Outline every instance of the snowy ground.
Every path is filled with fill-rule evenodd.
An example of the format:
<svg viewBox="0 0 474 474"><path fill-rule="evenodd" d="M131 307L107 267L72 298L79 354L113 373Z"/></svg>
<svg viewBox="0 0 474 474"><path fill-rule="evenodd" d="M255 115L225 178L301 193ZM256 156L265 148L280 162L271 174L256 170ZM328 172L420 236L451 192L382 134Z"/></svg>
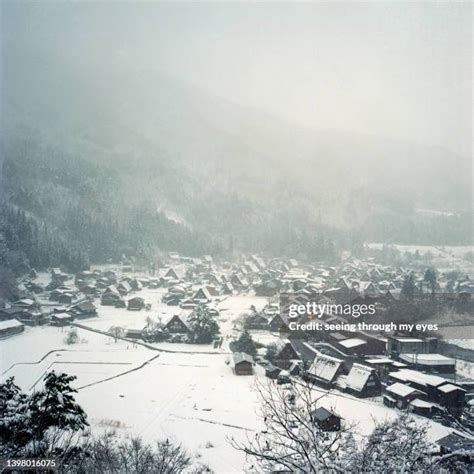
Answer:
<svg viewBox="0 0 474 474"><path fill-rule="evenodd" d="M466 253L473 251L473 246L441 246L419 245L409 245L393 244L394 248L395 247L403 253L406 252L414 253L418 250L421 256L422 255L428 252L432 254L436 257L449 257L462 259ZM366 245L370 248L377 249L382 249L384 243L370 243Z"/></svg>
<svg viewBox="0 0 474 474"><path fill-rule="evenodd" d="M421 256L428 254L432 256L432 264L436 267L438 271L447 271L455 269L464 272L468 274L472 274L474 270L474 264L468 261L464 258L466 254L474 251L474 246L435 246L413 245L407 245L393 244L393 246L399 250L403 254L406 252L414 254L417 250ZM384 245L381 243L369 243L367 247L374 249L381 249Z"/></svg>
<svg viewBox="0 0 474 474"><path fill-rule="evenodd" d="M203 346L163 343L155 345L155 350L125 341L114 342L112 338L84 329L78 329L80 344L67 345L64 340L68 330L51 327L27 327L22 334L0 341L0 382L12 375L25 391L41 386L39 381L47 370L54 369L78 376L74 385L78 390L77 399L88 414L92 428L96 433L107 428L114 428L124 435L138 434L151 441L158 438L178 439L191 452L201 454L202 460L218 473L243 472L245 461L243 455L230 446L228 439L233 437L242 443L261 426L258 417L258 399L254 389L255 377L265 377L259 367L255 376L235 376L229 364L228 343L237 333L235 319L255 305L259 310L266 303L266 299L252 296L229 297L219 304L221 329L226 342L221 350L215 350L209 345ZM393 418L397 413L378 402L362 400L334 391L324 396L321 402L323 406L334 409L346 420L355 426L361 436L369 435L377 420ZM133 312L107 307L99 307L99 317L80 321L84 325L97 329L106 330L113 325L138 328L143 327L148 316L154 318L162 311L177 311L159 303L159 290L147 290L141 294L152 303L152 311ZM449 433L449 429L431 422L430 437L435 440Z"/></svg>

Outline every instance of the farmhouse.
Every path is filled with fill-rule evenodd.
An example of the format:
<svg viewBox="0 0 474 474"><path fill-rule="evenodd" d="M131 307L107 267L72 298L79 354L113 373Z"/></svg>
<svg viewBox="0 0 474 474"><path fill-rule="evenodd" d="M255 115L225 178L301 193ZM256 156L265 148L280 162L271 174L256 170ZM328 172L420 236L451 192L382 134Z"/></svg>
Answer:
<svg viewBox="0 0 474 474"><path fill-rule="evenodd" d="M457 410L462 408L464 404L466 391L461 387L437 375L427 374L413 370L407 369L403 369L389 374L390 379L396 382L399 381L407 384L427 394L428 400L446 407L450 409Z"/></svg>
<svg viewBox="0 0 474 474"><path fill-rule="evenodd" d="M270 365L266 367L265 372L266 377L275 380L277 379L281 371L281 369L270 364Z"/></svg>
<svg viewBox="0 0 474 474"><path fill-rule="evenodd" d="M51 275L52 279L59 282L63 282L69 278L69 275L68 275L64 273L58 268L53 268L51 271Z"/></svg>
<svg viewBox="0 0 474 474"><path fill-rule="evenodd" d="M212 297L210 291L205 287L198 289L193 298L193 301L206 303L211 301Z"/></svg>
<svg viewBox="0 0 474 474"><path fill-rule="evenodd" d="M300 357L289 340L277 340L275 344L277 347L277 351L273 359L273 364L285 370L290 368L292 361L296 360L300 360Z"/></svg>
<svg viewBox="0 0 474 474"><path fill-rule="evenodd" d="M180 280L184 279L186 271L180 267L181 268L175 268L171 267L165 272L164 277L166 279L176 280Z"/></svg>
<svg viewBox="0 0 474 474"><path fill-rule="evenodd" d="M125 296L129 294L132 290L131 286L130 285L127 281L123 281L118 284L117 289L120 295Z"/></svg>
<svg viewBox="0 0 474 474"><path fill-rule="evenodd" d="M70 324L73 320L73 316L65 312L59 312L61 313L56 313L51 316L51 325L54 326L65 326Z"/></svg>
<svg viewBox="0 0 474 474"><path fill-rule="evenodd" d="M165 324L165 328L168 332L176 334L186 334L190 332L190 328L189 328L187 319L185 315L173 315L169 321Z"/></svg>
<svg viewBox="0 0 474 474"><path fill-rule="evenodd" d="M441 373L455 373L455 360L440 354L417 354L408 353L404 354L400 354L398 359L415 368L426 372Z"/></svg>
<svg viewBox="0 0 474 474"><path fill-rule="evenodd" d="M394 336L388 336L387 343L387 353L395 358L400 354L415 354L432 353L436 352L437 346L437 338L421 338Z"/></svg>
<svg viewBox="0 0 474 474"><path fill-rule="evenodd" d="M409 402L408 409L413 413L418 415L427 417L431 417L440 410L440 407L434 404L418 398L417 398Z"/></svg>
<svg viewBox="0 0 474 474"><path fill-rule="evenodd" d="M125 332L125 337L132 339L142 339L143 337L143 330L139 329L127 329Z"/></svg>
<svg viewBox="0 0 474 474"><path fill-rule="evenodd" d="M236 375L253 375L253 357L245 353L237 352L233 354L234 367L234 371Z"/></svg>
<svg viewBox="0 0 474 474"><path fill-rule="evenodd" d="M20 322L13 319L8 320L0 321L0 338L6 338L22 332L24 331L24 325Z"/></svg>
<svg viewBox="0 0 474 474"><path fill-rule="evenodd" d="M448 435L438 440L437 443L440 448L440 454L444 455L449 454L455 452L465 452L466 459L472 462L472 453L474 450L474 441L458 434L453 432Z"/></svg>
<svg viewBox="0 0 474 474"><path fill-rule="evenodd" d="M389 386L385 389L385 393L383 399L386 406L392 407L396 406L401 409L406 408L411 401L422 398L426 398L426 394L408 385L397 382Z"/></svg>
<svg viewBox="0 0 474 474"><path fill-rule="evenodd" d="M18 307L14 306L12 306L8 308L1 308L0 311L0 321L4 321L9 320L16 318L21 318L26 312L27 311L23 308Z"/></svg>
<svg viewBox="0 0 474 474"><path fill-rule="evenodd" d="M145 308L145 302L144 298L140 297L134 297L130 299L129 298L127 305L127 310L132 311L139 311Z"/></svg>
<svg viewBox="0 0 474 474"><path fill-rule="evenodd" d="M339 431L341 428L341 417L340 417L328 410L323 407L317 407L311 414L311 418L314 423L323 431Z"/></svg>
<svg viewBox="0 0 474 474"><path fill-rule="evenodd" d="M135 291L139 291L143 289L143 285L141 281L139 279L135 278L136 279L132 279L129 283L131 290Z"/></svg>
<svg viewBox="0 0 474 474"><path fill-rule="evenodd" d="M307 372L307 378L314 383L318 383L326 387L328 387L332 385L338 377L344 373L343 361L327 355L322 354L318 354L315 358L311 366Z"/></svg>
<svg viewBox="0 0 474 474"><path fill-rule="evenodd" d="M248 280L244 277L240 275L236 274L234 274L231 279L230 282L234 288L241 289L247 288L249 285Z"/></svg>
<svg viewBox="0 0 474 474"><path fill-rule="evenodd" d="M89 301L82 301L72 306L68 311L69 313L78 318L84 318L88 317L97 316L97 311L95 306L93 302Z"/></svg>
<svg viewBox="0 0 474 474"><path fill-rule="evenodd" d="M381 383L376 370L372 368L360 364L354 363L347 377L341 377L343 386L348 392L362 398L378 396L381 392Z"/></svg>

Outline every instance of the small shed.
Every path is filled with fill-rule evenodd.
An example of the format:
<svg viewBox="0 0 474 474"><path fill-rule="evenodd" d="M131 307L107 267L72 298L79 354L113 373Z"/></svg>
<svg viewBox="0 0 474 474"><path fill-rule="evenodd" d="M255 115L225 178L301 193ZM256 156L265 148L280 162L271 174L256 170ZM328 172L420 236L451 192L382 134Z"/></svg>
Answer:
<svg viewBox="0 0 474 474"><path fill-rule="evenodd" d="M61 312L63 313L56 313L51 316L51 325L54 326L64 326L68 325L73 321L74 317L66 312Z"/></svg>
<svg viewBox="0 0 474 474"><path fill-rule="evenodd" d="M281 369L272 365L270 365L266 367L265 372L266 377L267 377L274 380L277 379L281 371Z"/></svg>
<svg viewBox="0 0 474 474"><path fill-rule="evenodd" d="M234 367L234 371L236 375L253 375L253 364L254 362L253 357L248 354L241 352L237 352L233 354Z"/></svg>
<svg viewBox="0 0 474 474"><path fill-rule="evenodd" d="M311 418L313 423L317 424L319 428L323 431L339 431L341 428L341 417L323 407L317 407L311 414Z"/></svg>
<svg viewBox="0 0 474 474"><path fill-rule="evenodd" d="M127 306L127 310L132 311L139 311L145 308L145 302L144 298L140 297L134 297L130 299L129 298Z"/></svg>

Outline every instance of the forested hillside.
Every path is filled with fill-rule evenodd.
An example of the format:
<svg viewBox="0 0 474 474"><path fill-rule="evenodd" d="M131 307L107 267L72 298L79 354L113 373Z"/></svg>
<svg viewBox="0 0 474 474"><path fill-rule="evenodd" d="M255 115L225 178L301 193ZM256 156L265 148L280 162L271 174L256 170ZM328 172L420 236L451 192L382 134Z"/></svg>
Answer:
<svg viewBox="0 0 474 474"><path fill-rule="evenodd" d="M4 246L17 255L13 266L11 254L7 264L20 269L19 254L31 265L41 267L62 264L72 268L86 266L89 261L100 262L131 255L151 259L161 251L175 250L189 255L216 254L245 251L333 260L341 248L360 248L362 241L384 241L415 244L471 244L472 228L470 161L445 150L375 137L338 132L314 132L215 97L199 89L151 71L133 71L116 65L86 67L51 54L44 63L30 58L28 72L18 62L3 73L2 98L2 135L1 139L3 199L1 229Z"/></svg>

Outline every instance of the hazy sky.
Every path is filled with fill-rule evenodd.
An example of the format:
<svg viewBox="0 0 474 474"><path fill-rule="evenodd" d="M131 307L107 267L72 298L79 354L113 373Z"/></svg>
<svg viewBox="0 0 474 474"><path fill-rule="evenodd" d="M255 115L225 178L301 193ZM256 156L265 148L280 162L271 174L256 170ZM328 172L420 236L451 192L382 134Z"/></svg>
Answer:
<svg viewBox="0 0 474 474"><path fill-rule="evenodd" d="M89 57L107 63L119 62L137 68L155 68L196 84L232 101L265 110L315 129L341 129L403 138L430 145L441 145L467 156L471 156L472 134L472 9L470 3L437 2L309 3L153 3L83 2L63 3L39 2L35 5L2 1L2 46L5 51L14 52L17 59L58 53L87 67Z"/></svg>

